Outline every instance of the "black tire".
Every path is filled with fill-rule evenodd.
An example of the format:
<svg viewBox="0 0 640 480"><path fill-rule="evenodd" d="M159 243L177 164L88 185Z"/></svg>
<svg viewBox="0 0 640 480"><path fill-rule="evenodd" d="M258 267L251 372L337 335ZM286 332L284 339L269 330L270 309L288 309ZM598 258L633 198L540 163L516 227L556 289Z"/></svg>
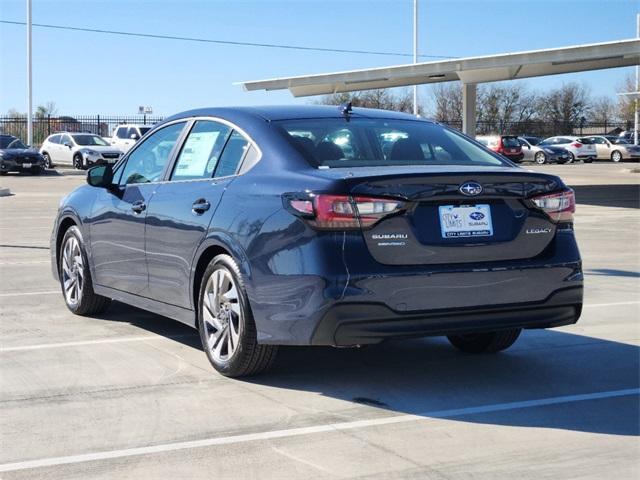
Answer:
<svg viewBox="0 0 640 480"><path fill-rule="evenodd" d="M462 335L452 335L447 337L452 345L464 352L477 354L490 353L495 353L506 349L515 343L523 329L511 329L508 330Z"/></svg>
<svg viewBox="0 0 640 480"><path fill-rule="evenodd" d="M8 172L6 171L0 171L0 176L4 176L7 175Z"/></svg>
<svg viewBox="0 0 640 480"><path fill-rule="evenodd" d="M569 164L574 163L575 161L575 155L571 152L567 152L568 154L568 160L564 163Z"/></svg>
<svg viewBox="0 0 640 480"><path fill-rule="evenodd" d="M541 165L546 163L547 162L547 158L545 153L541 151L539 151L535 153L534 158L534 162Z"/></svg>
<svg viewBox="0 0 640 480"><path fill-rule="evenodd" d="M215 370L226 377L239 377L253 375L266 371L274 362L278 349L277 345L260 345L257 341L256 327L248 300L242 275L234 259L228 255L222 254L213 258L207 267L203 275L198 296L198 327L204 351ZM208 287L209 280L218 269L223 275L229 274L235 283L237 294L237 301L241 314L237 316L238 330L238 337L235 349L226 360L216 359L212 350L209 346L210 333L210 323L205 324L204 315L204 297ZM219 335L224 343L224 329L220 329L223 333Z"/></svg>
<svg viewBox="0 0 640 480"><path fill-rule="evenodd" d="M30 172L32 175L36 175L36 176L41 174L43 170L43 168L39 166L34 166L36 167L31 167Z"/></svg>
<svg viewBox="0 0 640 480"><path fill-rule="evenodd" d="M103 313L110 305L112 299L96 294L93 290L91 275L87 256L80 230L76 226L72 226L67 229L62 240L58 261L60 283L64 299L68 309L76 315L91 315ZM81 268L83 279L78 301L74 302L70 302L65 291L65 278L66 274L64 264L64 255L65 247L72 237L78 244L82 262L82 268Z"/></svg>
<svg viewBox="0 0 640 480"><path fill-rule="evenodd" d="M611 154L611 159L612 161L617 163L622 161L623 159L622 153L620 151L616 150L614 150Z"/></svg>
<svg viewBox="0 0 640 480"><path fill-rule="evenodd" d="M583 158L583 163L593 163L594 159L592 158L585 158L584 160Z"/></svg>
<svg viewBox="0 0 640 480"><path fill-rule="evenodd" d="M44 168L47 169L52 169L54 166L48 153L46 152L45 151L42 155L44 159Z"/></svg>
<svg viewBox="0 0 640 480"><path fill-rule="evenodd" d="M81 154L75 154L73 158L73 165L75 169L80 169L78 170L84 169L84 164L83 159Z"/></svg>

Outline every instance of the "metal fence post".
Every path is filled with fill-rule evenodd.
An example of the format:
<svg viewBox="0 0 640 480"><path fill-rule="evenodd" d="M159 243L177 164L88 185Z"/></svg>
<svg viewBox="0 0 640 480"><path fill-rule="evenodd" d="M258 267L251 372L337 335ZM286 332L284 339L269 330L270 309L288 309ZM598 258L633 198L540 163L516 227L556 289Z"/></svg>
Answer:
<svg viewBox="0 0 640 480"><path fill-rule="evenodd" d="M103 136L102 135L100 120L100 116L98 113L97 118L97 135Z"/></svg>

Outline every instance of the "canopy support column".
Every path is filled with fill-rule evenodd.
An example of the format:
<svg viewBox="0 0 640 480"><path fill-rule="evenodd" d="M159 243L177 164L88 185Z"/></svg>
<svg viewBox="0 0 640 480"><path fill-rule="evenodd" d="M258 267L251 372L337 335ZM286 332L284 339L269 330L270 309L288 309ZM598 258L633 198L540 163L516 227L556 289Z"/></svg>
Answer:
<svg viewBox="0 0 640 480"><path fill-rule="evenodd" d="M462 86L463 91L462 94L463 107L462 118L463 121L462 128L463 133L473 138L476 133L476 110L477 88L476 84L471 84L463 83Z"/></svg>

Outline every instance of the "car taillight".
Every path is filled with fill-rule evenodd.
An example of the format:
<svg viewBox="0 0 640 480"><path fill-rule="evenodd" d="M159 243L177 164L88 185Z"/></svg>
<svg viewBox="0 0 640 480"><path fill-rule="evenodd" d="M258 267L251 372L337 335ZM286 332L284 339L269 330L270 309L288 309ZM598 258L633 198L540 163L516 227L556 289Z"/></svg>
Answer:
<svg viewBox="0 0 640 480"><path fill-rule="evenodd" d="M315 228L327 230L341 230L369 228L386 216L399 211L403 208L404 202L392 199L355 196L317 194L302 198L284 198L293 212L306 219Z"/></svg>
<svg viewBox="0 0 640 480"><path fill-rule="evenodd" d="M567 190L557 193L541 195L536 197L533 197L532 200L536 206L543 210L550 218L553 222L569 222L573 221L573 216L576 207L574 190L568 188Z"/></svg>
<svg viewBox="0 0 640 480"><path fill-rule="evenodd" d="M579 148L583 146L581 143L576 142L576 143L571 144L571 146L575 148Z"/></svg>

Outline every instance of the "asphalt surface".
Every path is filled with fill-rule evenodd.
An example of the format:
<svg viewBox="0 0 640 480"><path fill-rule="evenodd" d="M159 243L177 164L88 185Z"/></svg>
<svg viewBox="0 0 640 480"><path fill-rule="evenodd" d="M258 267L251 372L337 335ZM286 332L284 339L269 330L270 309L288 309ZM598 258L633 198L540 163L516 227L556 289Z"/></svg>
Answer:
<svg viewBox="0 0 640 480"><path fill-rule="evenodd" d="M507 353L478 357L458 353L442 337L389 343L360 350L321 348L284 348L272 372L246 381L221 378L210 368L194 331L170 320L117 303L100 319L70 315L49 270L48 237L59 199L84 180L80 176L0 177L0 186L9 187L14 195L0 199L0 479L186 478L277 479L287 478L520 479L595 478L635 479L640 477L640 257L639 174L631 172L629 163L534 167L561 175L579 193L576 227L587 276L584 314L577 325L546 331L527 331Z"/></svg>

